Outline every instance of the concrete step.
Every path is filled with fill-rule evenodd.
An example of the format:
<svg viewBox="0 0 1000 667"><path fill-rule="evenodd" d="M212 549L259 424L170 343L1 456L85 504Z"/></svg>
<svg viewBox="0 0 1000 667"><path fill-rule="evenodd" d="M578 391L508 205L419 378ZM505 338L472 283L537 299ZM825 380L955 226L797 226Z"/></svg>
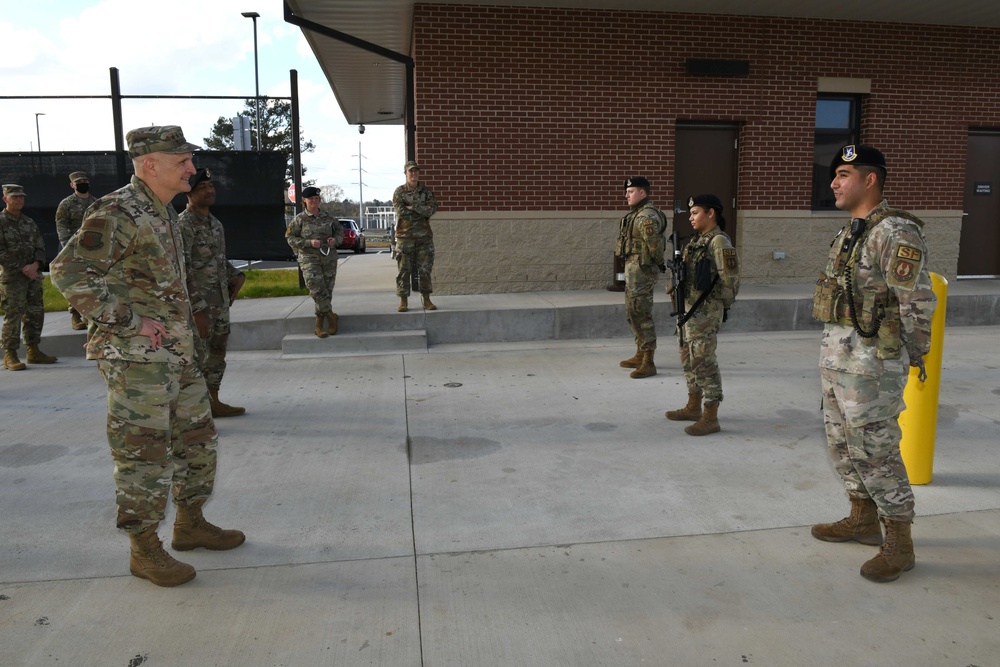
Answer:
<svg viewBox="0 0 1000 667"><path fill-rule="evenodd" d="M402 331L356 333L341 333L321 339L312 334L289 334L283 337L281 345L282 356L289 358L342 356L353 356L399 352L413 353L427 350L427 334L425 330L406 330Z"/></svg>

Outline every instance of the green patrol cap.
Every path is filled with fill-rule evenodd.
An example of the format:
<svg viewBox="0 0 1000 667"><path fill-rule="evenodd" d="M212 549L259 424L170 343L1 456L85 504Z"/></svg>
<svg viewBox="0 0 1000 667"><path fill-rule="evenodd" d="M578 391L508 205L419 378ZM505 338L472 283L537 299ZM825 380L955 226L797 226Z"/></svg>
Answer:
<svg viewBox="0 0 1000 667"><path fill-rule="evenodd" d="M200 149L200 147L187 142L180 127L173 125L166 126L153 126L134 129L129 131L126 136L129 158L135 158L147 154L159 152L173 154L189 153Z"/></svg>
<svg viewBox="0 0 1000 667"><path fill-rule="evenodd" d="M22 186L17 184L4 184L2 187L3 192L3 196L26 196L26 195Z"/></svg>
<svg viewBox="0 0 1000 667"><path fill-rule="evenodd" d="M413 169L420 171L421 169L418 164L414 161L408 161L404 166L404 173L405 173Z"/></svg>
<svg viewBox="0 0 1000 667"><path fill-rule="evenodd" d="M84 172L80 171L76 171L69 174L69 180L73 183L83 180L89 181L89 176Z"/></svg>

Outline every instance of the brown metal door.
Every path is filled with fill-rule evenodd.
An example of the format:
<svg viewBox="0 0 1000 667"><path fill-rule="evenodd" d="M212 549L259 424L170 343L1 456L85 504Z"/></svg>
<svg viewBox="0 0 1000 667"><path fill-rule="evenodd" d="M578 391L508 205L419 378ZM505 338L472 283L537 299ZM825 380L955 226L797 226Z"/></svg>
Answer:
<svg viewBox="0 0 1000 667"><path fill-rule="evenodd" d="M968 141L964 203L964 215L961 231L958 265L958 275L966 277L981 276L1000 277L1000 131L970 133Z"/></svg>
<svg viewBox="0 0 1000 667"><path fill-rule="evenodd" d="M676 127L676 152L673 212L673 226L684 239L693 233L690 225L687 204L689 196L709 193L717 195L723 203L727 234L736 244L736 218L735 211L738 126L734 125L692 124L678 123Z"/></svg>

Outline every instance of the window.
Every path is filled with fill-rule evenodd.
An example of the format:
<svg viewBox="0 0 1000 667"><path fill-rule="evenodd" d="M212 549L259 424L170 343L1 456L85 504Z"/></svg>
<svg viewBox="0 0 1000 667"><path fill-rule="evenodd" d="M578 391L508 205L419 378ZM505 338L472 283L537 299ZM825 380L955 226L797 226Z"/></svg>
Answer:
<svg viewBox="0 0 1000 667"><path fill-rule="evenodd" d="M830 185L829 167L839 148L845 144L859 144L860 110L860 97L852 95L818 95L816 103L816 113L814 147L814 161L812 191L812 210L836 210L835 202Z"/></svg>

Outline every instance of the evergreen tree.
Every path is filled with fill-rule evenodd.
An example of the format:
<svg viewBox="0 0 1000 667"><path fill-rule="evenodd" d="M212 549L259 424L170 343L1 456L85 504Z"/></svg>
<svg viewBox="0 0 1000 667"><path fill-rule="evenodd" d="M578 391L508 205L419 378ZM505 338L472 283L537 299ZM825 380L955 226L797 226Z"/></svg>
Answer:
<svg viewBox="0 0 1000 667"><path fill-rule="evenodd" d="M276 100L261 96L260 101L261 129L261 151L277 151L287 154L287 164L285 178L287 187L293 180L291 121L291 102L287 100ZM220 116L212 128L210 136L204 139L205 147L212 150L235 150L232 119ZM251 140L251 144L256 150L258 129L256 125L255 101L252 97L245 101L244 109L241 113L249 117ZM300 134L300 149L302 154L314 151L314 142L303 140ZM303 181L303 186L312 185L312 181ZM304 177L306 170L304 166L301 173Z"/></svg>

